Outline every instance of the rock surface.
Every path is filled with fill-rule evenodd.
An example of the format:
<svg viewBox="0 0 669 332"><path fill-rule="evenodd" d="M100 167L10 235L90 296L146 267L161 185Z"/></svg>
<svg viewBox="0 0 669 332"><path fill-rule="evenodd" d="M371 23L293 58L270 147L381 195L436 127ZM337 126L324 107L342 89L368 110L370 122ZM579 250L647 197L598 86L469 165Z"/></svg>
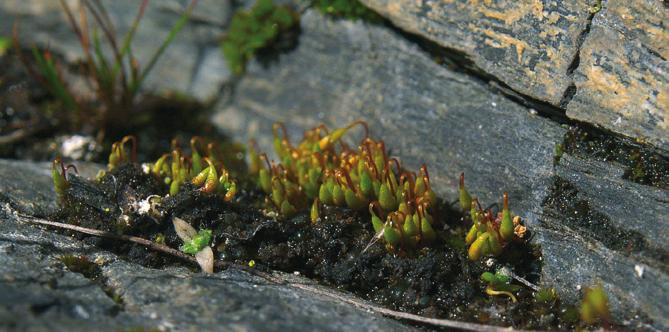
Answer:
<svg viewBox="0 0 669 332"><path fill-rule="evenodd" d="M564 154L556 168L556 174L550 196L545 199L540 221L538 242L542 244L544 282L565 285L563 296L574 299L578 297L578 286L584 287L600 280L609 294L621 301L617 315L625 317L625 311L636 307L655 321L656 326L666 328L669 324L666 307L669 296L669 248L666 243L669 233L669 191L633 183L623 179L623 168L617 164L583 158Z"/></svg>
<svg viewBox="0 0 669 332"><path fill-rule="evenodd" d="M243 271L230 269L208 276L180 267L155 270L124 261L115 255L90 246L70 237L31 225L20 211L30 211L35 206L50 207L53 199L47 168L31 163L0 160L0 188L4 189L0 197L0 329L27 331L58 330L81 331L115 331L133 328L157 328L177 331L196 330L220 330L367 331L371 330L404 331L409 329L400 323L321 295L283 285L274 284ZM79 273L70 272L58 258L65 254L84 255L99 267L103 282L93 281ZM16 173L22 174L23 192L7 195L7 189L13 188ZM291 282L313 284L308 280L294 276L287 276Z"/></svg>
<svg viewBox="0 0 669 332"><path fill-rule="evenodd" d="M580 51L580 63L574 73L576 88L572 101L568 104L567 113L569 117L599 125L608 129L652 144L663 149L665 153L669 151L669 24L669 9L666 2L652 0L639 0L635 1L608 1L594 18L591 28Z"/></svg>
<svg viewBox="0 0 669 332"><path fill-rule="evenodd" d="M426 38L444 48L463 53L485 75L491 75L522 95L545 101L561 109L571 118L598 125L620 134L650 143L669 153L669 27L665 24L669 18L669 9L664 1L652 0L587 2L581 1L437 1L413 1L361 0L368 6L387 18L399 28Z"/></svg>
<svg viewBox="0 0 669 332"><path fill-rule="evenodd" d="M668 311L666 253L668 191L623 180L623 166L590 158L579 159L565 154L558 165L554 167L554 147L565 139L565 129L557 123L539 116L502 95L492 92L487 84L477 78L452 71L435 63L429 56L400 35L382 27L344 21L334 21L308 10L302 17L302 33L298 48L266 67L255 62L251 63L245 76L237 84L232 99L220 105L214 120L222 128L236 137L255 137L264 151L271 151L271 124L275 121L284 121L293 137L299 137L301 130L323 122L331 126L342 125L359 118L369 121L373 135L384 139L393 154L400 157L409 168L415 169L424 162L428 164L435 189L449 201L457 200L457 176L462 170L467 174L468 187L486 203L498 202L502 191L510 191L512 210L521 215L535 235L536 243L541 245L545 262L541 280L547 285L555 286L566 300L577 302L580 296L577 286L584 287L601 282L610 294L613 309L618 321L640 328L668 328ZM562 201L552 204L553 197L568 197ZM563 182L573 183L572 187L555 185ZM642 278L635 269L645 269ZM569 215L587 212L583 217Z"/></svg>
<svg viewBox="0 0 669 332"><path fill-rule="evenodd" d="M586 29L590 15L588 2L571 0L563 1L456 1L362 0L361 2L380 13L402 29L425 37L445 48L453 49L463 53L485 72L496 77L520 93L558 105L571 81L568 70L578 52L580 34Z"/></svg>

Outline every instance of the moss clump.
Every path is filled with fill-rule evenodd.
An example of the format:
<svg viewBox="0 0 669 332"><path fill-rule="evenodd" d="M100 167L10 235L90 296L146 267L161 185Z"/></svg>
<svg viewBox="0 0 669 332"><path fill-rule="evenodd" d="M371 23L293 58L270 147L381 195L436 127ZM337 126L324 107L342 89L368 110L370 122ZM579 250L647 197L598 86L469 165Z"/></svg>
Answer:
<svg viewBox="0 0 669 332"><path fill-rule="evenodd" d="M188 242L184 243L184 245L180 247L181 251L182 251L188 254L194 255L200 251L205 247L208 246L211 241L212 237L212 230L200 230L195 237L194 237Z"/></svg>
<svg viewBox="0 0 669 332"><path fill-rule="evenodd" d="M249 151L252 174L258 176L258 186L269 196L268 206L285 217L289 217L311 206L311 223L317 223L319 219L319 205L347 207L353 210L366 210L370 211L371 223L376 233L382 236L390 250L410 251L433 243L437 236L433 216L435 212L436 195L431 187L427 166L423 164L418 173L405 170L397 159L389 156L384 141L368 138L368 125L363 121L355 121L347 126L331 131L322 125L305 132L303 140L294 146L289 140L285 127L280 122L274 125L274 145L280 164L271 163L265 154L259 154L251 144ZM342 138L355 126L363 128L365 135L355 149L349 147Z"/></svg>
<svg viewBox="0 0 669 332"><path fill-rule="evenodd" d="M11 46L11 41L8 37L0 36L0 57L4 55Z"/></svg>
<svg viewBox="0 0 669 332"><path fill-rule="evenodd" d="M299 15L288 7L275 5L272 0L258 0L250 10L236 12L231 21L229 29L221 44L222 50L229 67L232 72L237 75L243 73L245 69L246 62L252 58L259 50L266 48L279 41L281 34L295 27L299 22Z"/></svg>
<svg viewBox="0 0 669 332"><path fill-rule="evenodd" d="M99 269L97 265L89 260L86 256L72 255L68 254L60 257L60 261L72 272L79 273L87 278L92 279L99 277Z"/></svg>
<svg viewBox="0 0 669 332"><path fill-rule="evenodd" d="M331 16L354 20L360 19L361 20L373 23L377 23L382 21L382 17L356 0L315 0L313 3L316 8L323 13Z"/></svg>

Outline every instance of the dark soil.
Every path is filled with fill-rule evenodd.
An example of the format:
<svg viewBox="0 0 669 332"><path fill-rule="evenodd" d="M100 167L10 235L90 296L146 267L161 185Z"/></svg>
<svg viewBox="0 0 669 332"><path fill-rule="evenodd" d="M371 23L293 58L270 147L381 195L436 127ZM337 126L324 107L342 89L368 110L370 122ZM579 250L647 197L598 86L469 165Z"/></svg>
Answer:
<svg viewBox="0 0 669 332"><path fill-rule="evenodd" d="M427 316L525 328L553 329L572 327L557 304L547 305L536 304L531 289L524 287L517 295L519 302L514 304L506 297L490 297L483 292L485 285L479 278L482 272L491 271L504 267L535 284L539 281L540 265L538 250L525 243L511 243L500 257L473 263L467 257L463 241L465 228L460 214L442 203L439 215L446 222L437 226L441 237L430 247L411 252L389 253L380 241L364 251L374 236L368 214L341 208L323 207L320 221L313 226L305 213L283 221L266 217L260 207L264 197L255 190L241 190L233 203L224 203L219 196L207 195L187 185L176 196L163 198L159 210L163 216L152 217L138 213L137 203L150 195L166 195L166 187L156 179L143 173L138 165L129 164L117 168L94 183L74 177L61 211L54 217L67 222L93 228L139 236L154 240L162 238L167 245L177 248L182 244L175 233L171 221L173 217L180 217L198 229L212 229L214 237L212 246L218 259L245 264L254 259L257 269L272 269L300 273L328 285L352 292L364 298L394 309ZM125 256L128 260L156 268L181 263L173 258L153 252L137 245L77 235L100 246Z"/></svg>

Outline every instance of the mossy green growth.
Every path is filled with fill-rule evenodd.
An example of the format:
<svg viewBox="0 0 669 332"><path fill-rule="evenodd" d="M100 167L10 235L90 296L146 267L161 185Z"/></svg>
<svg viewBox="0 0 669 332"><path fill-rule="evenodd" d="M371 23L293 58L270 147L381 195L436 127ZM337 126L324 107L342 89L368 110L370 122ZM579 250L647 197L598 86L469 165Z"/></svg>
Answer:
<svg viewBox="0 0 669 332"><path fill-rule="evenodd" d="M581 320L588 324L592 324L603 321L605 322L609 320L610 313L609 312L608 297L605 290L600 284L594 287L585 289L585 293L580 308L580 312Z"/></svg>
<svg viewBox="0 0 669 332"><path fill-rule="evenodd" d="M316 8L323 13L331 16L354 20L361 19L361 20L373 23L377 23L382 21L382 17L356 0L314 0L313 3Z"/></svg>
<svg viewBox="0 0 669 332"><path fill-rule="evenodd" d="M0 57L2 57L7 51L11 46L11 39L7 37L1 36L0 37Z"/></svg>
<svg viewBox="0 0 669 332"><path fill-rule="evenodd" d="M485 290L486 294L493 296L498 296L503 295L509 297L514 303L518 301L517 300L513 293L520 290L520 286L516 285L510 284L511 278L499 272L495 273L488 272L484 272L481 276L481 280L487 283L488 285Z"/></svg>
<svg viewBox="0 0 669 332"><path fill-rule="evenodd" d="M98 266L92 262L85 256L73 255L69 254L67 255L63 255L58 259L72 272L79 273L83 275L88 278L95 278L99 273Z"/></svg>
<svg viewBox="0 0 669 332"><path fill-rule="evenodd" d="M564 148L563 144L557 143L554 148L554 155L553 153L554 159L554 165L560 164L559 163L559 162L564 152Z"/></svg>
<svg viewBox="0 0 669 332"><path fill-rule="evenodd" d="M180 249L185 253L193 255L197 254L200 251L205 247L208 246L211 241L212 237L212 230L200 230L192 239L191 241L187 242L182 245Z"/></svg>
<svg viewBox="0 0 669 332"><path fill-rule="evenodd" d="M534 297L536 302L538 303L545 304L549 304L553 303L558 299L558 295L555 289L553 288L541 288L535 293Z"/></svg>
<svg viewBox="0 0 669 332"><path fill-rule="evenodd" d="M289 30L299 23L299 15L288 7L284 6L275 5L272 0L258 0L252 8L247 11L243 10L235 13L231 21L228 31L221 44L222 51L230 69L235 74L240 74L244 72L246 63L249 60L255 55L258 50L265 48L278 41L280 34Z"/></svg>

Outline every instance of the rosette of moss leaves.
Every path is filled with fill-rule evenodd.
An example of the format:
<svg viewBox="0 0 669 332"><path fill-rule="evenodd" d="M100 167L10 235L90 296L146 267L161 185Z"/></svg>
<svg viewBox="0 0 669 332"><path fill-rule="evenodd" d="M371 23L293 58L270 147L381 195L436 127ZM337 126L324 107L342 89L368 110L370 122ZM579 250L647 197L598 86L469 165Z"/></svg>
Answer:
<svg viewBox="0 0 669 332"><path fill-rule="evenodd" d="M291 29L299 22L299 15L286 6L279 6L274 4L272 0L258 0L250 10L236 12L232 19L227 33L222 42L222 50L231 71L235 74L240 74L244 72L246 63L249 60L255 55L258 50L268 47L279 40L281 34Z"/></svg>

